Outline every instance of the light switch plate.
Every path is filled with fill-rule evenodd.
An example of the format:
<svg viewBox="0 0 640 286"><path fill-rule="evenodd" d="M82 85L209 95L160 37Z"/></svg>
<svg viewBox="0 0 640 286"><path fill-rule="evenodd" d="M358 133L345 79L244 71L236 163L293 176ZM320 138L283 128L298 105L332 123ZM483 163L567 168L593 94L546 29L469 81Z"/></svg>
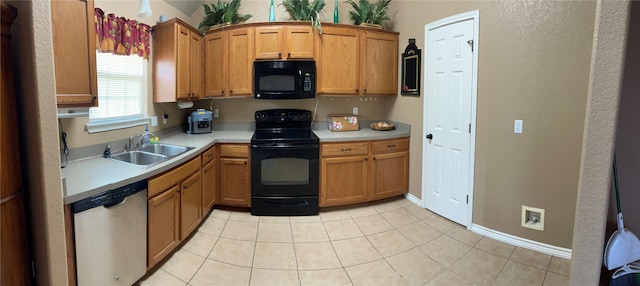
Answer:
<svg viewBox="0 0 640 286"><path fill-rule="evenodd" d="M515 120L514 125L514 133L519 134L523 133L522 132L523 126L523 121L521 120Z"/></svg>
<svg viewBox="0 0 640 286"><path fill-rule="evenodd" d="M219 109L214 109L213 112L213 117L215 118L219 118Z"/></svg>
<svg viewBox="0 0 640 286"><path fill-rule="evenodd" d="M358 115L359 110L358 107L353 107L353 112L351 112L355 115Z"/></svg>
<svg viewBox="0 0 640 286"><path fill-rule="evenodd" d="M153 116L152 118L151 116L151 126L156 127L154 126L158 126L158 118L157 116Z"/></svg>

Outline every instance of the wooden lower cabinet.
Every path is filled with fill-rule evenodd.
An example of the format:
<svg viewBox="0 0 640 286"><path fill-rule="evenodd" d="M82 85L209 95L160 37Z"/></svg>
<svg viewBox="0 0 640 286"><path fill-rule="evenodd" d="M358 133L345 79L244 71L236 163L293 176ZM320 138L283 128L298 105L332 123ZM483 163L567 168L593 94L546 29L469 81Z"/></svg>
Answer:
<svg viewBox="0 0 640 286"><path fill-rule="evenodd" d="M200 222L202 217L201 206L201 195L202 183L200 170L199 170L181 183L180 198L181 239L186 238L190 233L196 229Z"/></svg>
<svg viewBox="0 0 640 286"><path fill-rule="evenodd" d="M219 146L219 154L220 158L219 165L219 176L220 180L219 191L220 196L219 199L220 204L229 206L250 207L251 203L250 158L250 146L247 144L223 144Z"/></svg>
<svg viewBox="0 0 640 286"><path fill-rule="evenodd" d="M151 268L169 254L177 247L180 242L180 230L179 226L180 208L180 199L179 186L175 185L170 189L155 197L148 200L148 253L147 268Z"/></svg>
<svg viewBox="0 0 640 286"><path fill-rule="evenodd" d="M250 207L251 200L250 187L250 172L249 159L245 158L224 158L220 157L220 203L223 205L245 207Z"/></svg>
<svg viewBox="0 0 640 286"><path fill-rule="evenodd" d="M402 152L374 155L373 158L371 173L371 200L383 199L406 193L408 190L408 151L402 151Z"/></svg>
<svg viewBox="0 0 640 286"><path fill-rule="evenodd" d="M149 179L148 184L148 224L147 269L151 268L172 252L199 224L202 218L201 205L201 191L202 187L201 172L201 157L199 156L169 171Z"/></svg>
<svg viewBox="0 0 640 286"><path fill-rule="evenodd" d="M371 141L361 141L341 143L322 143L321 150L320 207L339 206L360 203L393 197L408 192L408 169L409 147L408 138Z"/></svg>
<svg viewBox="0 0 640 286"><path fill-rule="evenodd" d="M217 147L217 145L202 153L202 195L202 216L205 217L217 202L218 176Z"/></svg>
<svg viewBox="0 0 640 286"><path fill-rule="evenodd" d="M368 156L353 156L351 157L323 158L321 162L320 202L321 207L344 205L365 202L368 200Z"/></svg>

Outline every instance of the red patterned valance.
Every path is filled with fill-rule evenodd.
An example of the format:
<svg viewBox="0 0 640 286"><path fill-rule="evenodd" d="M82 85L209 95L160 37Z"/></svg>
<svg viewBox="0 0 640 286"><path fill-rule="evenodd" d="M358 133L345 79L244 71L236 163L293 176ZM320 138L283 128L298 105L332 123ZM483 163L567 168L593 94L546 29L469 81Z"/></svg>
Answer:
<svg viewBox="0 0 640 286"><path fill-rule="evenodd" d="M121 55L129 55L136 54L141 57L147 59L150 53L150 34L151 28L149 25L133 20L127 19L123 17L117 17L113 14L105 15L104 11L99 8L95 8L96 47L98 51L105 52L109 52Z"/></svg>

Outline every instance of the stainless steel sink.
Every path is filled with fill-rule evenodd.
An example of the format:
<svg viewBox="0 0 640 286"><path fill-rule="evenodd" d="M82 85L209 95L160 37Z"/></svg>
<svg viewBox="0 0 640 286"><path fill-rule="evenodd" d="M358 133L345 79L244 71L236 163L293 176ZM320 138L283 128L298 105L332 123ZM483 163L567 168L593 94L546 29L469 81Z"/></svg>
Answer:
<svg viewBox="0 0 640 286"><path fill-rule="evenodd" d="M140 147L135 150L140 151L147 152L156 154L160 154L169 157L173 157L181 154L190 150L195 147L189 147L176 145L164 144L151 144L153 145L148 145Z"/></svg>
<svg viewBox="0 0 640 286"><path fill-rule="evenodd" d="M194 147L190 147L167 144L152 144L150 145L142 146L133 150L112 155L110 159L121 162L143 167L148 167L175 157L188 151L194 149Z"/></svg>
<svg viewBox="0 0 640 286"><path fill-rule="evenodd" d="M130 151L114 155L111 156L111 159L118 161L135 165L146 166L150 166L168 159L168 157L163 155L145 152L137 151Z"/></svg>

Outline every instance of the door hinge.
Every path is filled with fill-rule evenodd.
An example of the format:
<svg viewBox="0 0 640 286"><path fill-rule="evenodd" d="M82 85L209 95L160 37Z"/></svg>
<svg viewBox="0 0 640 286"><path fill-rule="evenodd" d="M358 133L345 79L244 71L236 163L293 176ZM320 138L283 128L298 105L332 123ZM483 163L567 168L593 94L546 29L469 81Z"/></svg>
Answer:
<svg viewBox="0 0 640 286"><path fill-rule="evenodd" d="M470 134L471 132L471 125L469 122L469 128L468 129Z"/></svg>
<svg viewBox="0 0 640 286"><path fill-rule="evenodd" d="M470 196L466 195L466 204L470 203L469 202L469 197Z"/></svg>
<svg viewBox="0 0 640 286"><path fill-rule="evenodd" d="M473 39L469 40L466 42L470 45L472 53L474 51L473 47L474 41Z"/></svg>

